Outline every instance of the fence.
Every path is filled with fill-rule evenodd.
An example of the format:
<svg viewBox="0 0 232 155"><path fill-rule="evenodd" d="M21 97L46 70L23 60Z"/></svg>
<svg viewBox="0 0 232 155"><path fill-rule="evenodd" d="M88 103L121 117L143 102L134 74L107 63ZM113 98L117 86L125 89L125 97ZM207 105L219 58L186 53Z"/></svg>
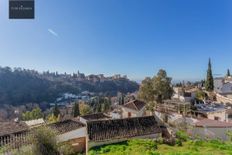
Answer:
<svg viewBox="0 0 232 155"><path fill-rule="evenodd" d="M30 144L29 137L32 135L28 132L23 132L19 133L9 135L1 136L0 137L0 154L2 154L6 155L10 154L11 151L18 149L20 149L22 146Z"/></svg>

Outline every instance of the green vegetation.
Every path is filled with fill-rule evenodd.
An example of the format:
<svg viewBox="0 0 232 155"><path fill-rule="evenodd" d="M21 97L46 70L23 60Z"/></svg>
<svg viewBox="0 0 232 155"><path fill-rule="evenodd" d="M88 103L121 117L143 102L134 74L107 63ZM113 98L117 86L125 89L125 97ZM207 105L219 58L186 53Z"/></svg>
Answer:
<svg viewBox="0 0 232 155"><path fill-rule="evenodd" d="M73 109L73 116L76 117L80 115L79 104L77 103L75 103Z"/></svg>
<svg viewBox="0 0 232 155"><path fill-rule="evenodd" d="M83 103L79 103L80 115L86 115L92 113L92 109L88 104L81 102Z"/></svg>
<svg viewBox="0 0 232 155"><path fill-rule="evenodd" d="M54 108L53 110L53 114L56 118L57 117L61 114L60 113L57 103L56 103Z"/></svg>
<svg viewBox="0 0 232 155"><path fill-rule="evenodd" d="M28 111L22 114L22 120L26 121L31 120L38 119L43 117L43 114L40 108L38 107L32 110L33 111Z"/></svg>
<svg viewBox="0 0 232 155"><path fill-rule="evenodd" d="M171 80L173 80L169 77L167 75L166 71L162 69L160 69L156 76L155 76L152 78L147 78L143 80L139 90L139 94L138 95L139 99L140 99L148 103L148 109L152 111L155 103L162 103L162 101L166 99L170 99L173 94L173 89L171 85Z"/></svg>
<svg viewBox="0 0 232 155"><path fill-rule="evenodd" d="M133 139L135 140L130 140L126 142L123 142L115 144L110 145L106 145L102 147L98 147L94 148L89 151L89 155L125 155L125 154L130 155L150 155L154 154L157 148L157 144L153 141L151 140Z"/></svg>
<svg viewBox="0 0 232 155"><path fill-rule="evenodd" d="M102 112L106 112L110 110L111 104L110 98L99 96L97 97L91 101L90 105L93 109L93 112L96 113Z"/></svg>
<svg viewBox="0 0 232 155"><path fill-rule="evenodd" d="M228 68L227 73L227 77L230 76L231 76L230 71Z"/></svg>
<svg viewBox="0 0 232 155"><path fill-rule="evenodd" d="M206 98L207 94L203 91L202 90L198 90L196 93L195 99L196 98L198 100L202 101Z"/></svg>
<svg viewBox="0 0 232 155"><path fill-rule="evenodd" d="M208 66L207 75L205 85L205 89L208 91L213 91L214 89L214 82L212 72L211 61L209 58Z"/></svg>
<svg viewBox="0 0 232 155"><path fill-rule="evenodd" d="M182 145L179 145L177 142L175 146L169 146L171 145L164 144L161 142L156 142L151 140L133 139L134 140L129 140L126 142L116 143L118 144L104 145L106 146L92 148L89 152L90 155L231 155L232 153L232 143L230 142L223 142L219 140L187 140L182 142ZM181 133L179 135L182 140L186 138L186 136Z"/></svg>

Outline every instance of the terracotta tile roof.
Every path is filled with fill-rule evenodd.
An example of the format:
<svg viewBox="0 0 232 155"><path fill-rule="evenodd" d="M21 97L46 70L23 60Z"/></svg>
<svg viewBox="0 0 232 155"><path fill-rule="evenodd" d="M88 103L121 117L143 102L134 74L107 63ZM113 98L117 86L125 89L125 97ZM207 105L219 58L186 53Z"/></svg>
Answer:
<svg viewBox="0 0 232 155"><path fill-rule="evenodd" d="M59 134L63 134L63 133L78 129L85 126L84 124L76 120L65 120L63 121L51 124L48 125L48 126L57 131L58 131Z"/></svg>
<svg viewBox="0 0 232 155"><path fill-rule="evenodd" d="M139 100L134 100L132 101L131 101L127 103L124 105L123 106L130 109L134 110L139 111L147 104Z"/></svg>
<svg viewBox="0 0 232 155"><path fill-rule="evenodd" d="M8 135L16 133L24 132L29 130L29 127L25 124L27 123L21 122L15 122L11 121L13 122L0 122L0 136Z"/></svg>
<svg viewBox="0 0 232 155"><path fill-rule="evenodd" d="M92 141L102 141L114 139L128 138L138 136L154 134L159 133L161 132L156 120L154 116L149 116L145 117L140 117L121 119L108 120L96 121L91 121L87 123L87 131L89 136L89 140Z"/></svg>
<svg viewBox="0 0 232 155"><path fill-rule="evenodd" d="M112 117L105 115L107 114L101 113L94 113L96 114L92 114L80 116L81 117L88 121L97 120L107 120L111 118Z"/></svg>
<svg viewBox="0 0 232 155"><path fill-rule="evenodd" d="M214 120L208 119L204 119L202 120L198 120L200 121L196 122L195 126L200 127L210 127L221 128L228 127L232 127L232 123L225 122Z"/></svg>

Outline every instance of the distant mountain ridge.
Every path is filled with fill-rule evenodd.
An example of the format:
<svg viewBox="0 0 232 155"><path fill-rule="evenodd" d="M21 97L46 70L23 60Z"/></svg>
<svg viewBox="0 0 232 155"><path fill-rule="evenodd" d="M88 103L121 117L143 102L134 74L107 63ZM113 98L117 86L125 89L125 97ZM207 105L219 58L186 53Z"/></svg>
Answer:
<svg viewBox="0 0 232 155"><path fill-rule="evenodd" d="M101 93L108 96L115 95L119 92L125 93L137 91L139 87L138 83L129 80L126 76L116 75L109 77L105 77L101 74L97 75L92 75L86 76L82 73L72 74L62 74L46 72L40 73L37 71L18 68L11 69L10 67L0 67L0 105L7 104L15 105L19 105L32 102L38 103L43 102L53 102L57 97L63 93L68 92L75 94L77 94L83 91L88 91L97 93Z"/></svg>

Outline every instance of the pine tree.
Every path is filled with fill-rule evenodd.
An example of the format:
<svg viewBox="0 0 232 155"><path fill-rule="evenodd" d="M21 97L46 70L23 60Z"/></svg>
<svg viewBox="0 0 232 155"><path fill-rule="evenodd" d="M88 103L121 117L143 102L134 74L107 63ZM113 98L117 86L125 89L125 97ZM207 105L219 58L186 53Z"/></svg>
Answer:
<svg viewBox="0 0 232 155"><path fill-rule="evenodd" d="M73 108L73 116L76 117L80 115L79 104L75 103L74 107Z"/></svg>
<svg viewBox="0 0 232 155"><path fill-rule="evenodd" d="M209 58L208 66L207 75L206 79L205 88L207 91L213 91L214 87L214 83L213 79L214 81L212 73L211 61Z"/></svg>
<svg viewBox="0 0 232 155"><path fill-rule="evenodd" d="M53 111L53 115L56 117L58 117L60 113L57 103L56 103L54 108Z"/></svg>
<svg viewBox="0 0 232 155"><path fill-rule="evenodd" d="M227 73L227 77L230 76L231 76L230 71L228 68Z"/></svg>

